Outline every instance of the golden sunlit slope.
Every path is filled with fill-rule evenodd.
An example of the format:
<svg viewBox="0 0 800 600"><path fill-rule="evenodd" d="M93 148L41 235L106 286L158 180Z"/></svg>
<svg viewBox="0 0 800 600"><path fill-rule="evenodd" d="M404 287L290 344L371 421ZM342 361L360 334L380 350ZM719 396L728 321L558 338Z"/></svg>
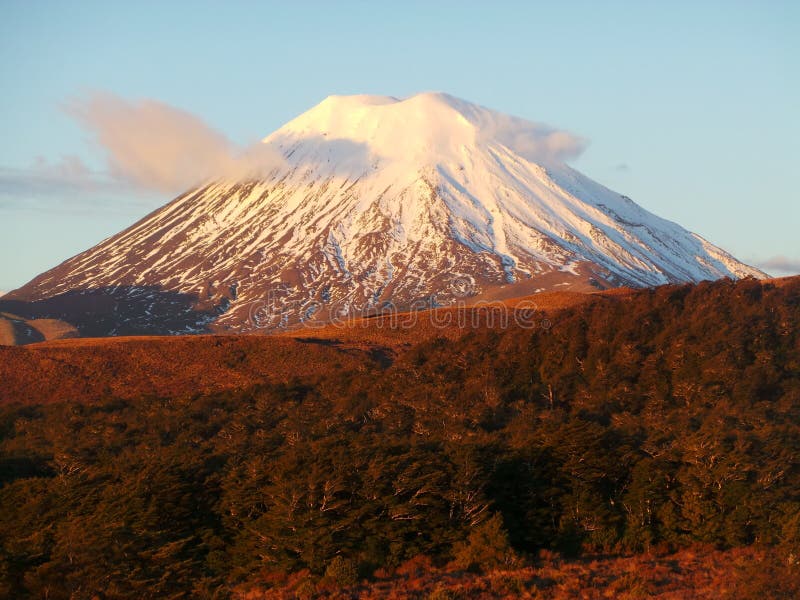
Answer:
<svg viewBox="0 0 800 600"><path fill-rule="evenodd" d="M42 341L78 337L78 332L76 328L66 322L55 319L27 319L10 313L0 312L0 346L5 345L9 346L30 344Z"/></svg>
<svg viewBox="0 0 800 600"><path fill-rule="evenodd" d="M286 381L293 377L322 375L337 369L384 368L406 349L422 341L439 337L454 339L477 329L517 327L548 328L558 310L590 302L609 302L614 297L606 293L590 294L566 292L549 292L525 298L393 315L381 315L337 325L304 328L272 335L137 336L133 337L83 338L49 340L20 347L0 347L0 401L64 400L73 399L89 400L110 395L126 398L155 394L174 396L241 388L260 383Z"/></svg>
<svg viewBox="0 0 800 600"><path fill-rule="evenodd" d="M560 311L586 311L591 305L603 311L621 303L643 301L655 294L669 294L669 287L645 290L616 289L595 293L549 292L503 301L360 319L340 325L298 329L274 335L222 335L86 338L51 340L20 347L0 347L0 401L24 401L90 400L110 396L129 398L150 394L178 396L241 388L268 382L285 382L294 377L321 377L338 370L384 369L410 349L428 340L439 338L454 340L473 332L489 329L503 330L558 331L563 319ZM726 294L753 284L720 282L707 285ZM774 280L775 289L800 285L800 277ZM0 335L19 338L19 333L0 320ZM762 282L757 285L766 289L773 282Z"/></svg>

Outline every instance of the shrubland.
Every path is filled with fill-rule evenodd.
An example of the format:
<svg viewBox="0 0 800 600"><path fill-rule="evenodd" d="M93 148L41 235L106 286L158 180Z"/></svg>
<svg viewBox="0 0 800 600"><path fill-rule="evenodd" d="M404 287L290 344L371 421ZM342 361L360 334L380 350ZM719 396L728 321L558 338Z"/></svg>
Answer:
<svg viewBox="0 0 800 600"><path fill-rule="evenodd" d="M800 532L800 278L779 285L754 281L720 282L642 290L617 299L585 303L552 313L550 328L475 328L454 337L431 336L377 353L326 340L293 341L277 360L274 340L252 337L237 345L210 337L203 344L224 343L224 365L169 359L172 340L154 341L159 361L132 378L133 364L124 352L61 347L55 355L34 349L13 349L15 387L31 379L29 391L4 391L0 420L0 596L63 598L207 597L329 594L394 578L401 586L418 563L426 594L455 598L461 579L517 596L568 583L542 571L548 560L609 561L587 557L632 556L634 561L702 547L711 561L722 551L765 565L748 573L746 560L727 577L727 589L757 595L783 581L793 594ZM651 584L620 565L602 585L646 598ZM65 393L36 380L45 368L61 373ZM85 381L81 361L91 362L95 380ZM185 374L195 370L203 385L193 387ZM583 582L589 571L562 567ZM125 391L119 380L138 387Z"/></svg>

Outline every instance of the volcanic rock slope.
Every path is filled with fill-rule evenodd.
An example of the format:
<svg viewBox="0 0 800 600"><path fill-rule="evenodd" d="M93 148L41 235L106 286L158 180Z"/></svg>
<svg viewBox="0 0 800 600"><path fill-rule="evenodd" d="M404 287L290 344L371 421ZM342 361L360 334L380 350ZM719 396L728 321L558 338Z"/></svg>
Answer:
<svg viewBox="0 0 800 600"><path fill-rule="evenodd" d="M43 274L3 299L39 303L57 318L59 297L74 305L87 297L83 329L95 334L243 331L284 327L395 307L402 309L450 304L459 299L491 296L491 290L516 285L526 293L554 287L579 290L620 285L644 286L727 277L765 276L692 232L657 216L572 169L560 159L571 143L565 133L509 116L439 93L424 93L405 99L376 96L332 96L263 139L264 148L280 158L255 177L211 181L182 195L129 228ZM116 314L95 331L88 316L93 308Z"/></svg>

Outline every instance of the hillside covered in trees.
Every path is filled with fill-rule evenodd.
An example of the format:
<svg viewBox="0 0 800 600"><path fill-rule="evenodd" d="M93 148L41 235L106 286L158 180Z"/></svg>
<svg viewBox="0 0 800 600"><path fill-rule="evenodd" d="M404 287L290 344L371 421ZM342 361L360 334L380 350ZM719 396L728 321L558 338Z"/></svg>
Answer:
<svg viewBox="0 0 800 600"><path fill-rule="evenodd" d="M344 339L203 338L206 349L186 352L182 340L151 340L148 369L121 347L2 348L0 423L0 596L64 598L222 597L300 573L313 585L328 579L345 585L384 574L413 559L470 571L523 565L543 550L564 555L660 552L702 544L722 549L754 545L778 548L783 558L800 555L800 277L776 282L724 281L688 286L668 286L580 304L548 314L549 328L481 327L446 336L404 337L402 345L351 345ZM176 360L170 348L184 348Z"/></svg>

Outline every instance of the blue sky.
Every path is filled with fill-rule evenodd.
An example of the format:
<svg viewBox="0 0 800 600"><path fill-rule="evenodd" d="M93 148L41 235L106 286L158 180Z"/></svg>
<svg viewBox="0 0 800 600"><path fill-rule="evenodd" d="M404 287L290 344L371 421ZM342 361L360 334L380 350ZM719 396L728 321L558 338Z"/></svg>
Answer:
<svg viewBox="0 0 800 600"><path fill-rule="evenodd" d="M571 164L589 176L631 198L646 208L699 233L747 262L758 264L777 275L800 272L800 2L485 2L342 2L209 3L197 2L6 2L0 6L0 289L9 290L126 226L171 198L171 194L120 180L109 169L104 150L75 115L74 105L93 93L109 93L131 102L149 98L192 114L237 145L254 142L331 94L368 93L402 96L438 89L503 112L573 131L591 141L587 150Z"/></svg>

